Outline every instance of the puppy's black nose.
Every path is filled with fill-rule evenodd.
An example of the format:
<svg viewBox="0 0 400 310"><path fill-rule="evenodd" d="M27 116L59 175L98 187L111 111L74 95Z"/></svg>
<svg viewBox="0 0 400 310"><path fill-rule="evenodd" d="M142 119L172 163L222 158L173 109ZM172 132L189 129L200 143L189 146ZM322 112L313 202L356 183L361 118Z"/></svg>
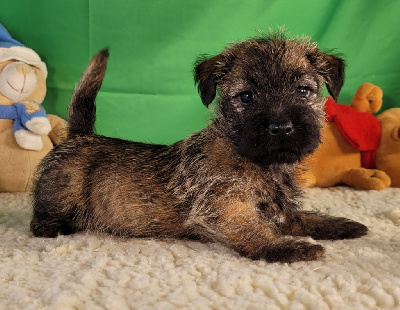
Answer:
<svg viewBox="0 0 400 310"><path fill-rule="evenodd" d="M291 121L289 121L289 122L281 124L276 124L274 123L270 124L269 128L268 128L271 135L290 135L294 130L293 125Z"/></svg>

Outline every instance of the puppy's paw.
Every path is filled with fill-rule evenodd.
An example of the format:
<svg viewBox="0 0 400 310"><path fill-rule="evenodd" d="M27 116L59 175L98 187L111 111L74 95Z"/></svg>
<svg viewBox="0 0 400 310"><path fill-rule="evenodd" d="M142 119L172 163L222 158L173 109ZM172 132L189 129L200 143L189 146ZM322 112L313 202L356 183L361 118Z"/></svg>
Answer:
<svg viewBox="0 0 400 310"><path fill-rule="evenodd" d="M369 229L364 225L358 222L353 221L346 218L336 217L332 217L320 226L312 237L318 240L332 240L349 239L358 238L367 234Z"/></svg>
<svg viewBox="0 0 400 310"><path fill-rule="evenodd" d="M332 237L334 237L331 239L349 239L358 238L367 234L368 232L368 228L364 225L358 222L353 221L345 218L337 218L337 220L333 228L337 228L333 231Z"/></svg>
<svg viewBox="0 0 400 310"><path fill-rule="evenodd" d="M34 236L39 237L50 238L54 238L60 235L68 235L73 233L76 231L73 227L73 224L67 221L52 216L48 212L42 211L40 212L34 211L30 225L30 229Z"/></svg>
<svg viewBox="0 0 400 310"><path fill-rule="evenodd" d="M301 261L306 261L317 260L323 255L325 251L324 247L318 244L312 244L308 242L299 240L285 240L279 242L266 245L262 250L257 253L258 259L264 259L268 262L274 262L291 263Z"/></svg>
<svg viewBox="0 0 400 310"><path fill-rule="evenodd" d="M33 220L32 219L30 226L30 228L34 236L39 237L50 238L54 238L58 236L60 231L59 227L54 225L49 225L49 224Z"/></svg>

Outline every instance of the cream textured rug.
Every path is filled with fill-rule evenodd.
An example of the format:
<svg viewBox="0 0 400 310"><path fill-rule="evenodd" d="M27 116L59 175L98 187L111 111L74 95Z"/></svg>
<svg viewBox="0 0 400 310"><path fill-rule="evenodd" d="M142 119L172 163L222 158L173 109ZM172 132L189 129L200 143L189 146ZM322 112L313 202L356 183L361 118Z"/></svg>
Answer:
<svg viewBox="0 0 400 310"><path fill-rule="evenodd" d="M321 242L327 249L325 256L319 261L294 263L290 265L249 260L218 244L204 244L194 241L123 239L88 233L83 233L51 239L33 238L29 231L30 211L29 195L21 193L14 194L0 193L0 309L215 309L400 309L400 189L387 189L383 191L364 191L339 187L327 189L307 189L305 203L307 209L315 209L360 221L370 228L369 236L354 240Z"/></svg>

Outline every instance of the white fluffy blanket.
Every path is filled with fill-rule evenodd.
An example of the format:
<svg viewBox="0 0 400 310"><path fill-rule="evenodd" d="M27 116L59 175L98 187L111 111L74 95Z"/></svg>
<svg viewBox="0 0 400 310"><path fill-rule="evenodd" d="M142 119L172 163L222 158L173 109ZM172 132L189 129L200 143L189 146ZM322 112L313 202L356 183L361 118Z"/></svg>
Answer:
<svg viewBox="0 0 400 310"><path fill-rule="evenodd" d="M340 241L321 241L326 248L326 255L319 261L294 263L290 265L277 263L269 264L263 261L251 261L218 244L204 244L193 241L137 239L122 239L89 233L82 233L50 239L34 238L29 231L30 211L29 195L21 193L14 194L0 193L0 309L215 309L400 309L400 189L387 189L383 191L364 191L341 187L326 189L307 189L305 203L306 209L317 209L332 215L344 216L362 222L369 227L370 233L361 239Z"/></svg>

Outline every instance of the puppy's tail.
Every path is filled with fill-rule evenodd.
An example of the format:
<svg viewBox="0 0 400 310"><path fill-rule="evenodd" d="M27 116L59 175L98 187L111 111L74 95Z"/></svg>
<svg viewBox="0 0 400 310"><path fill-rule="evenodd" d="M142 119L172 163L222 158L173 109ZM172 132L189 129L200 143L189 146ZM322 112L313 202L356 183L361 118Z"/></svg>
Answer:
<svg viewBox="0 0 400 310"><path fill-rule="evenodd" d="M94 56L88 65L79 82L72 97L68 113L68 139L77 136L94 134L94 127L96 116L96 112L95 99L101 87L106 70L107 62L109 55L108 49L103 49Z"/></svg>

